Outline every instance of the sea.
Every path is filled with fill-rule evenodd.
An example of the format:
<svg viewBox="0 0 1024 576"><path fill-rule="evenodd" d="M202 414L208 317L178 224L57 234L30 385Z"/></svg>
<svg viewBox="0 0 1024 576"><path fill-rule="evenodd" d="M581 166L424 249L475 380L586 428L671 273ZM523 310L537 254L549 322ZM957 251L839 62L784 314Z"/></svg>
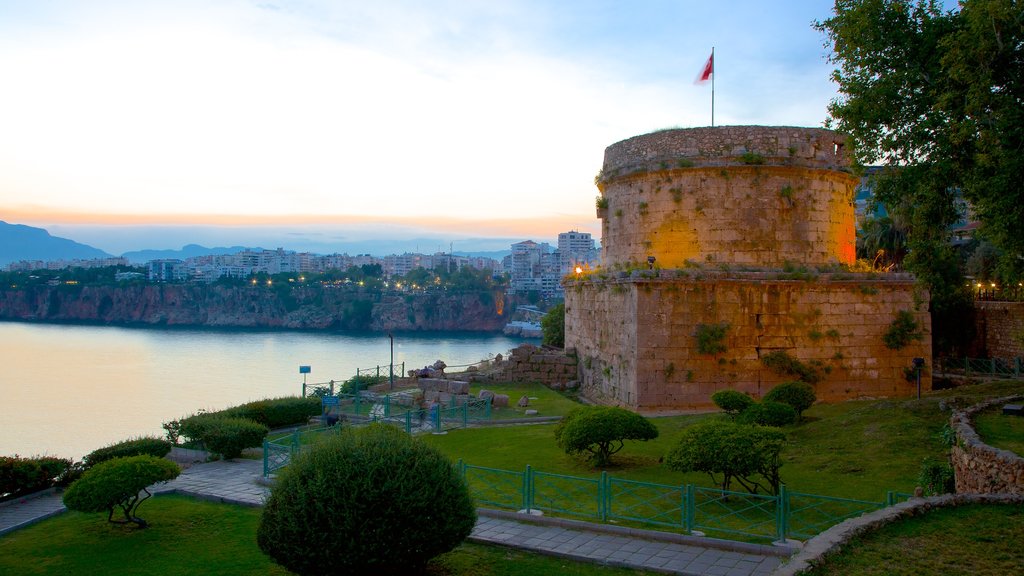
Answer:
<svg viewBox="0 0 1024 576"><path fill-rule="evenodd" d="M347 333L139 328L0 322L0 455L48 455L78 459L97 448L132 437L163 434L161 423L205 410L216 410L258 399L301 394L303 386L345 380L359 372L387 375L392 357L397 371L421 368L442 359L449 367L465 366L503 354L523 343L539 344L539 340L488 333ZM308 373L299 373L302 366L309 367Z"/></svg>

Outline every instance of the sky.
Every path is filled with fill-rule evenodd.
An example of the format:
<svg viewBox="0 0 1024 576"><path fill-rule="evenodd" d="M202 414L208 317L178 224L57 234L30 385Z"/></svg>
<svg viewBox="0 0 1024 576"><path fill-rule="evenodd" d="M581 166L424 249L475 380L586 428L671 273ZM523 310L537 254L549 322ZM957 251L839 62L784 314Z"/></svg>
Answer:
<svg viewBox="0 0 1024 576"><path fill-rule="evenodd" d="M829 16L832 2L804 0L766 4L762 1L384 0L171 0L0 0L0 221L38 226L115 254L145 248L177 248L187 243L328 249L375 238L404 237L465 250L527 239L548 240L569 229L601 233L594 211L594 176L602 165L604 148L625 138L663 128L711 125L711 85L693 82L715 48L714 124L822 126L828 101L836 96L822 37L810 24Z"/></svg>

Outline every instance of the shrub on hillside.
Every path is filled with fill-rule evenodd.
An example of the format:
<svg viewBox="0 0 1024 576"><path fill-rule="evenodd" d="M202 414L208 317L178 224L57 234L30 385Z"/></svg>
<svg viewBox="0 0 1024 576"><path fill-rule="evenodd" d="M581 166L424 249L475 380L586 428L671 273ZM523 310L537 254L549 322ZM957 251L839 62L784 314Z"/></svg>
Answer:
<svg viewBox="0 0 1024 576"><path fill-rule="evenodd" d="M132 523L143 529L147 525L146 521L137 516L137 510L143 501L150 497L147 487L155 483L173 479L179 475L180 469L175 463L149 455L141 455L108 460L97 464L84 473L82 477L73 483L64 494L63 499L64 503L69 509L88 513L108 511L108 522L123 524ZM120 508L124 519L114 519L115 508Z"/></svg>
<svg viewBox="0 0 1024 576"><path fill-rule="evenodd" d="M805 382L794 381L777 385L764 396L763 401L778 402L789 405L795 410L797 419L801 417L803 411L811 407L816 400L816 396L813 386Z"/></svg>
<svg viewBox="0 0 1024 576"><path fill-rule="evenodd" d="M755 402L749 395L735 390L721 390L712 394L711 399L713 403L730 416L734 418L744 410Z"/></svg>
<svg viewBox="0 0 1024 576"><path fill-rule="evenodd" d="M557 347L564 347L565 321L565 303L559 303L551 308L541 319L542 337L542 344Z"/></svg>
<svg viewBox="0 0 1024 576"><path fill-rule="evenodd" d="M949 462L941 462L927 458L923 463L919 472L918 482L924 492L924 496L932 496L956 492L954 471Z"/></svg>
<svg viewBox="0 0 1024 576"><path fill-rule="evenodd" d="M706 472L715 484L728 491L734 480L753 494L760 490L777 494L781 482L779 473L782 463L780 456L786 437L783 432L775 428L749 425L723 420L708 420L686 428L675 445L665 457L664 461L670 469L682 472Z"/></svg>
<svg viewBox="0 0 1024 576"><path fill-rule="evenodd" d="M602 406L584 406L573 410L563 417L554 430L556 444L568 454L575 455L586 453L590 455L589 459L596 467L609 465L611 456L623 448L625 440L637 440L644 441L657 438L660 431L646 418L623 408Z"/></svg>
<svg viewBox="0 0 1024 576"><path fill-rule="evenodd" d="M171 443L162 439L151 437L141 437L123 441L95 450L84 457L83 461L86 468L90 468L102 462L116 458L147 454L161 459L171 451Z"/></svg>
<svg viewBox="0 0 1024 576"><path fill-rule="evenodd" d="M47 456L26 458L15 455L11 457L0 457L0 496L7 494L11 496L17 496L45 489L59 483L72 467L71 460Z"/></svg>
<svg viewBox="0 0 1024 576"><path fill-rule="evenodd" d="M450 461L435 449L393 427L382 424L373 424L363 429L348 429L337 435L330 435L300 454L280 473L265 504L257 533L258 546L276 562L296 574L349 574L418 573L430 558L456 548L470 533L476 521L475 507L464 480Z"/></svg>
<svg viewBox="0 0 1024 576"><path fill-rule="evenodd" d="M321 399L313 397L300 397L295 396L261 400L252 402L214 413L220 415L239 418L247 418L272 429L287 426L307 423L310 417L321 415Z"/></svg>
<svg viewBox="0 0 1024 576"><path fill-rule="evenodd" d="M249 419L223 416L217 413L193 415L181 421L181 435L193 441L201 444L207 450L228 459L239 457L245 448L259 447L269 430L267 427Z"/></svg>
<svg viewBox="0 0 1024 576"><path fill-rule="evenodd" d="M755 403L746 408L738 417L738 422L746 424L755 424L763 426L773 426L777 427L791 424L796 421L797 416L796 412L790 405L766 400L760 403Z"/></svg>

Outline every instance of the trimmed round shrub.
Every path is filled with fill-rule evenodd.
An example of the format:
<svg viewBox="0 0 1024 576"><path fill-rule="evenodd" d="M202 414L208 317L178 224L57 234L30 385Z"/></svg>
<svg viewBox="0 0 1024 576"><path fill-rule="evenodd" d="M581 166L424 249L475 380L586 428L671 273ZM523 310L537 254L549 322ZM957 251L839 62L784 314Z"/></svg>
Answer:
<svg viewBox="0 0 1024 576"><path fill-rule="evenodd" d="M465 482L453 464L440 452L396 428L380 423L360 429L347 429L338 435L331 434L301 453L279 474L264 507L257 533L258 546L280 565L299 575L417 573L432 557L454 549L469 535L476 521L476 510Z"/></svg>
<svg viewBox="0 0 1024 576"><path fill-rule="evenodd" d="M795 410L790 406L781 402L763 401L764 402L752 404L739 415L738 421L747 424L755 424L763 426L784 426L795 422L797 415Z"/></svg>
<svg viewBox="0 0 1024 576"><path fill-rule="evenodd" d="M711 399L713 403L726 413L734 417L756 402L749 395L735 390L720 390L711 395Z"/></svg>
<svg viewBox="0 0 1024 576"><path fill-rule="evenodd" d="M591 462L596 466L609 465L611 456L623 448L625 440L637 440L644 441L657 438L660 432L648 419L634 412L619 407L597 406L585 406L573 410L564 417L556 427L554 432L556 444L568 454L575 455L587 453Z"/></svg>
<svg viewBox="0 0 1024 576"><path fill-rule="evenodd" d="M123 441L95 450L84 457L83 461L87 469L102 462L116 458L147 454L159 458L166 456L171 450L171 443L163 439L152 437L141 437Z"/></svg>
<svg viewBox="0 0 1024 576"><path fill-rule="evenodd" d="M69 509L88 513L108 511L108 521L115 523L132 523L141 528L147 527L147 522L137 516L137 509L142 502L150 496L147 487L157 482L167 481L176 478L180 472L178 465L167 460L149 455L141 455L132 457L118 458L99 463L87 471L67 489L63 497L64 503ZM114 508L121 508L123 519L114 519Z"/></svg>
<svg viewBox="0 0 1024 576"><path fill-rule="evenodd" d="M214 417L205 427L201 440L208 451L219 454L225 459L238 458L244 449L258 447L262 445L263 440L269 431L267 427L248 419L225 417Z"/></svg>
<svg viewBox="0 0 1024 576"><path fill-rule="evenodd" d="M786 434L775 428L745 424L724 420L707 420L684 429L675 446L665 455L664 462L670 469L682 472L703 472L709 475L713 482L724 490L731 490L734 480L750 492L764 491L777 494L781 483L779 470L782 465L780 454L785 444Z"/></svg>
<svg viewBox="0 0 1024 576"><path fill-rule="evenodd" d="M287 426L307 423L310 418L321 414L321 399L317 397L301 397L294 396L260 400L252 402L218 412L213 414L226 416L251 419L272 429Z"/></svg>
<svg viewBox="0 0 1024 576"><path fill-rule="evenodd" d="M803 411L811 407L816 400L816 396L813 386L805 382L794 381L780 384L771 389L763 398L764 401L780 402L790 406L795 410L798 420L801 416Z"/></svg>

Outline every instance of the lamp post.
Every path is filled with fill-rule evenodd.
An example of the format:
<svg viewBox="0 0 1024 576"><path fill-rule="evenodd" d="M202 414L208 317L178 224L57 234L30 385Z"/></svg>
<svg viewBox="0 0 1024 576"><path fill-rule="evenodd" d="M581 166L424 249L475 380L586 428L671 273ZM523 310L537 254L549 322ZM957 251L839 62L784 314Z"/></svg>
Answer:
<svg viewBox="0 0 1024 576"><path fill-rule="evenodd" d="M921 371L923 366L925 362L924 358L916 357L913 360L913 364L916 370L917 395L917 399L921 399Z"/></svg>
<svg viewBox="0 0 1024 576"><path fill-rule="evenodd" d="M389 389L393 391L394 385L394 363L393 340L393 336L389 331L390 351L389 378Z"/></svg>

